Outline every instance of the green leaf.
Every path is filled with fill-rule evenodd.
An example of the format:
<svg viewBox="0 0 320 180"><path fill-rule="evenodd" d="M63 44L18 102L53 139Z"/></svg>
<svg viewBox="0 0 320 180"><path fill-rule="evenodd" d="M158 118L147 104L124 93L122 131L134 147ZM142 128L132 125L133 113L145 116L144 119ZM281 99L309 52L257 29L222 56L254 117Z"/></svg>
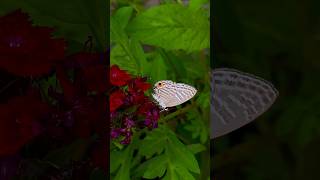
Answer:
<svg viewBox="0 0 320 180"><path fill-rule="evenodd" d="M124 30L127 25L129 21L133 11L133 8L129 6L125 6L127 7L123 7L119 9L118 9L114 15L114 18L116 18L118 22L121 22L120 27Z"/></svg>
<svg viewBox="0 0 320 180"><path fill-rule="evenodd" d="M209 47L210 32L209 19L200 12L199 11L195 12L186 7L180 5L174 4L166 4L151 8L135 17L128 25L127 30L130 36L139 40L146 44L158 46L163 48L172 50L175 49L182 49L188 51L194 51Z"/></svg>
<svg viewBox="0 0 320 180"><path fill-rule="evenodd" d="M190 0L189 4L189 8L193 10L199 10L197 9L201 8L202 5L208 2L208 0Z"/></svg>
<svg viewBox="0 0 320 180"><path fill-rule="evenodd" d="M174 72L172 73L168 73L168 78L175 81L175 80L180 79L181 79L187 75L188 75L186 68L184 64L184 59L172 52L169 52L162 49L160 49L159 52L161 54L162 58L167 65L169 71Z"/></svg>
<svg viewBox="0 0 320 180"><path fill-rule="evenodd" d="M161 156L157 156L146 162L147 165L145 171L143 175L144 178L152 179L154 178L163 176L165 172L166 168L167 161L167 157L164 155L159 155Z"/></svg>
<svg viewBox="0 0 320 180"><path fill-rule="evenodd" d="M137 74L137 66L136 62L131 60L130 58L124 50L120 45L117 45L111 49L110 58L110 63L111 65L114 64L118 65L120 68L127 71L131 74Z"/></svg>
<svg viewBox="0 0 320 180"><path fill-rule="evenodd" d="M126 50L121 45L117 45L111 49L110 58L110 63L113 64L117 64L121 69L126 70L133 75L144 74L149 70L149 64L146 59L144 52L141 45L138 41L134 40L132 40L126 45L128 51L124 51ZM140 72L139 69L139 65L141 65Z"/></svg>
<svg viewBox="0 0 320 180"><path fill-rule="evenodd" d="M137 40L133 38L129 40L128 36L126 34L122 28L121 29L120 23L115 17L111 17L111 22L110 20L111 26L110 32L111 34L111 38L116 44L122 48L121 53L123 57L126 57L127 61L133 61L128 63L132 64L131 65L135 64L134 66L136 70L136 73L139 74L143 73L143 66L141 66L146 64L146 58L143 49L141 45ZM116 59L113 59L112 63L118 64L115 60ZM123 62L122 63L118 63L124 65L124 60L119 60ZM133 71L133 67L131 70ZM113 50L114 49L110 50L113 51Z"/></svg>
<svg viewBox="0 0 320 180"><path fill-rule="evenodd" d="M194 154L197 154L198 153L206 150L206 146L205 146L201 144L190 144L192 145L188 145L189 150Z"/></svg>
<svg viewBox="0 0 320 180"><path fill-rule="evenodd" d="M210 107L210 102L211 92L209 91L204 91L206 92L202 92L200 93L198 98L197 99L197 105L198 103L200 107L204 109Z"/></svg>
<svg viewBox="0 0 320 180"><path fill-rule="evenodd" d="M147 158L149 158L155 154L161 154L164 150L165 146L167 142L167 136L165 132L160 130L161 129L156 129L149 133L148 133L146 137L141 143L141 147L144 147L139 149L139 153Z"/></svg>
<svg viewBox="0 0 320 180"><path fill-rule="evenodd" d="M200 173L200 170L197 161L192 153L184 144L179 141L175 135L171 130L167 130L170 143L168 143L167 148L167 152L170 159L174 159L175 161L174 163L186 168L195 173Z"/></svg>
<svg viewBox="0 0 320 180"><path fill-rule="evenodd" d="M149 66L145 68L146 72L146 74L150 76L152 80L153 83L157 82L155 81L163 80L167 79L167 72L169 68L168 69L167 65L164 60L160 54L156 52L155 54L154 52L151 61L149 62Z"/></svg>
<svg viewBox="0 0 320 180"><path fill-rule="evenodd" d="M133 55L136 60L137 62L138 60L138 65L140 65L140 73L138 70L138 73L145 74L148 68L148 62L147 62L145 54L143 49L141 45L138 40L134 39L131 39L129 44L130 46L130 51L131 51Z"/></svg>
<svg viewBox="0 0 320 180"><path fill-rule="evenodd" d="M120 167L123 160L123 156L122 153L123 155L122 151L111 151L110 154L110 173L112 173L116 172L116 170Z"/></svg>
<svg viewBox="0 0 320 180"><path fill-rule="evenodd" d="M111 167L112 173L115 169L119 169L118 170L116 174L112 179L115 180L130 180L130 171L131 163L133 155L133 146L134 145L130 144L123 150L117 153L115 152L113 152L109 155L111 156L110 159L112 160L116 160L115 162L111 161L111 164L116 163L113 165L111 165L112 169Z"/></svg>
<svg viewBox="0 0 320 180"><path fill-rule="evenodd" d="M139 154L145 156L147 159L147 161L139 166L135 172L139 175L143 174L143 178L151 178L162 177L164 174L164 179L194 179L194 178L191 172L196 173L200 173L198 163L194 155L187 146L182 143L171 130L164 126L160 126L159 128L155 129L151 132L147 133L147 135L139 147Z"/></svg>
<svg viewBox="0 0 320 180"><path fill-rule="evenodd" d="M209 132L208 125L207 126L204 122L204 119L201 119L201 115L195 110L193 110L187 112L188 123L183 128L191 132L191 135L193 139L200 138L200 142L203 144L208 140L209 136Z"/></svg>

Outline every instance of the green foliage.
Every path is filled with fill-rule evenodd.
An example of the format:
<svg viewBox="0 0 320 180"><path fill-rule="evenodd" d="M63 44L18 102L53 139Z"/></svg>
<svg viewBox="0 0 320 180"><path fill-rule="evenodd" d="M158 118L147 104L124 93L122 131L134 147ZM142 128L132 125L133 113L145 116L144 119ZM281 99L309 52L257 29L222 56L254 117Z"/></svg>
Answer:
<svg viewBox="0 0 320 180"><path fill-rule="evenodd" d="M202 5L208 2L208 0L190 0L189 8L193 10L199 10L197 9L201 8Z"/></svg>
<svg viewBox="0 0 320 180"><path fill-rule="evenodd" d="M184 179L208 179L208 166L201 162L209 162L205 156L208 152L209 129L209 114L210 108L207 99L210 93L209 78L209 56L204 52L209 46L209 19L207 10L201 7L208 1L195 1L189 6L163 0L163 4L145 9L139 2L125 1L115 1L111 19L110 37L111 43L110 64L115 64L134 75L140 75L149 77L149 82L153 84L158 81L167 79L192 85L196 87L198 91L197 95L189 102L172 109L171 113L164 112L159 121L159 128L149 131L136 133L130 145L120 147L114 143L111 152L111 179L121 180L146 178L147 179L169 179L173 180ZM197 128L190 127L195 125Z"/></svg>
<svg viewBox="0 0 320 180"><path fill-rule="evenodd" d="M142 142L140 147L144 147L139 150L139 154L146 157L148 160L139 166L136 174L140 174L138 170L143 169L143 177L148 179L152 178L161 177L164 175L164 179L178 179L173 177L179 177L181 179L194 179L191 172L196 173L201 173L196 160L191 151L183 144L179 141L173 132L166 128L159 128L152 131ZM149 158L156 154L159 155L154 158Z"/></svg>
<svg viewBox="0 0 320 180"><path fill-rule="evenodd" d="M201 118L201 114L198 112L194 110L195 111L189 111L187 114L188 123L184 126L184 130L185 129L190 132L193 139L198 138L199 138L200 142L204 144L208 139L209 129L207 125L207 124L202 121L197 120L200 118Z"/></svg>
<svg viewBox="0 0 320 180"><path fill-rule="evenodd" d="M194 173L199 174L200 170L196 159L194 155L206 149L205 145L197 144L193 144L186 146L178 139L173 131L164 126L162 126L152 131L146 132L146 137L143 139L135 139L132 143L120 151L118 150L111 151L111 167L110 171L113 179L138 179L142 178L152 179L157 177L165 179L195 179L193 176ZM134 163L142 159L146 160L141 164ZM137 154L133 155L134 150L138 152ZM130 174L130 170L132 170L133 174Z"/></svg>
<svg viewBox="0 0 320 180"><path fill-rule="evenodd" d="M175 4L167 4L151 8L146 11L142 13L137 15L129 24L127 28L128 31L131 36L132 37L142 41L145 44L158 46L167 49L171 50L178 49L182 49L187 51L191 51L200 50L204 48L208 48L210 43L209 41L210 29L209 24L208 17L206 17L202 11L193 11L183 6Z"/></svg>

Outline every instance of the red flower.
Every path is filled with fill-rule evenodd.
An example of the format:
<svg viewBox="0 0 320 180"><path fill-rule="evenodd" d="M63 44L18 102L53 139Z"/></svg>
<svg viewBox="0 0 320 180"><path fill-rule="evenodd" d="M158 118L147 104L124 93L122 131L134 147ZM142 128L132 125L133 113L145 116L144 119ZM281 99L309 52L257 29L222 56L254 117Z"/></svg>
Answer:
<svg viewBox="0 0 320 180"><path fill-rule="evenodd" d="M110 112L113 112L114 111L122 105L124 104L125 94L124 95L123 91L119 90L114 92L110 95Z"/></svg>
<svg viewBox="0 0 320 180"><path fill-rule="evenodd" d="M139 107L138 112L138 114L146 114L152 109L156 107L156 106L153 102L149 101L148 101L144 103Z"/></svg>
<svg viewBox="0 0 320 180"><path fill-rule="evenodd" d="M28 15L17 10L0 18L0 67L11 73L22 76L37 76L48 73L55 62L63 58L66 44L63 39L52 39L51 34L53 30L47 27L41 27L37 26L33 27L28 19Z"/></svg>
<svg viewBox="0 0 320 180"><path fill-rule="evenodd" d="M148 90L151 86L152 85L146 82L146 78L138 77L134 79L130 82L129 87L129 91L137 91L139 90L144 91Z"/></svg>
<svg viewBox="0 0 320 180"><path fill-rule="evenodd" d="M125 71L121 70L117 65L113 65L111 68L110 73L110 80L111 84L115 85L116 86L122 86L126 85L131 78L129 74Z"/></svg>
<svg viewBox="0 0 320 180"><path fill-rule="evenodd" d="M41 127L39 121L43 116L49 112L49 108L46 104L35 98L30 96L22 96L20 97L16 97L12 99L6 104L1 104L0 107L0 155L4 155L13 154L17 152L22 146L28 142L34 137L38 135L41 131Z"/></svg>
<svg viewBox="0 0 320 180"><path fill-rule="evenodd" d="M130 93L127 97L127 99L130 105L131 104L135 105L138 104L142 104L146 101L145 100L149 99L144 95L145 94L141 91L132 91L134 92L130 92Z"/></svg>

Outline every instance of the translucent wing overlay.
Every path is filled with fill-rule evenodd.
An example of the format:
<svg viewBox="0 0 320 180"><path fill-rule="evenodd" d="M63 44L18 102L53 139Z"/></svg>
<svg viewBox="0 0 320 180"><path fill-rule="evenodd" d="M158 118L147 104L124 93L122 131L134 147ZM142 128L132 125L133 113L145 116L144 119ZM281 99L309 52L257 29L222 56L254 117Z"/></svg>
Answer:
<svg viewBox="0 0 320 180"><path fill-rule="evenodd" d="M256 76L233 69L222 68L212 70L211 75L211 132L210 137L213 138L219 137L239 128L252 121L267 110L274 102L278 95L278 91L274 88L272 84Z"/></svg>

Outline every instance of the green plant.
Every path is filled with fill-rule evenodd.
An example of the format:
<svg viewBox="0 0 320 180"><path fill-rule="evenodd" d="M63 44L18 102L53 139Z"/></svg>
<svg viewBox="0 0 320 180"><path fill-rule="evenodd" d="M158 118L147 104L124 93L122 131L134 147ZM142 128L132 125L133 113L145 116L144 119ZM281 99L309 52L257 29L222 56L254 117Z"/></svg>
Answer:
<svg viewBox="0 0 320 180"><path fill-rule="evenodd" d="M180 1L176 2L163 1L161 5L145 8L142 3L129 1L112 2L113 11L111 16L110 27L111 50L110 55L111 65L115 65L135 76L145 76L149 78L148 82L152 84L160 80L170 80L189 84L197 88L198 92L195 97L188 102L161 113L157 128L152 130L144 129L133 133L132 142L128 145L122 145L115 142L111 143L110 151L111 177L116 180L139 179L143 178L150 179L158 178L165 179L208 179L209 175L209 130L210 92L209 73L210 67L208 49L210 45L209 41L210 37L209 12L206 8L207 1L194 0L185 5ZM150 90L145 94L150 97Z"/></svg>

